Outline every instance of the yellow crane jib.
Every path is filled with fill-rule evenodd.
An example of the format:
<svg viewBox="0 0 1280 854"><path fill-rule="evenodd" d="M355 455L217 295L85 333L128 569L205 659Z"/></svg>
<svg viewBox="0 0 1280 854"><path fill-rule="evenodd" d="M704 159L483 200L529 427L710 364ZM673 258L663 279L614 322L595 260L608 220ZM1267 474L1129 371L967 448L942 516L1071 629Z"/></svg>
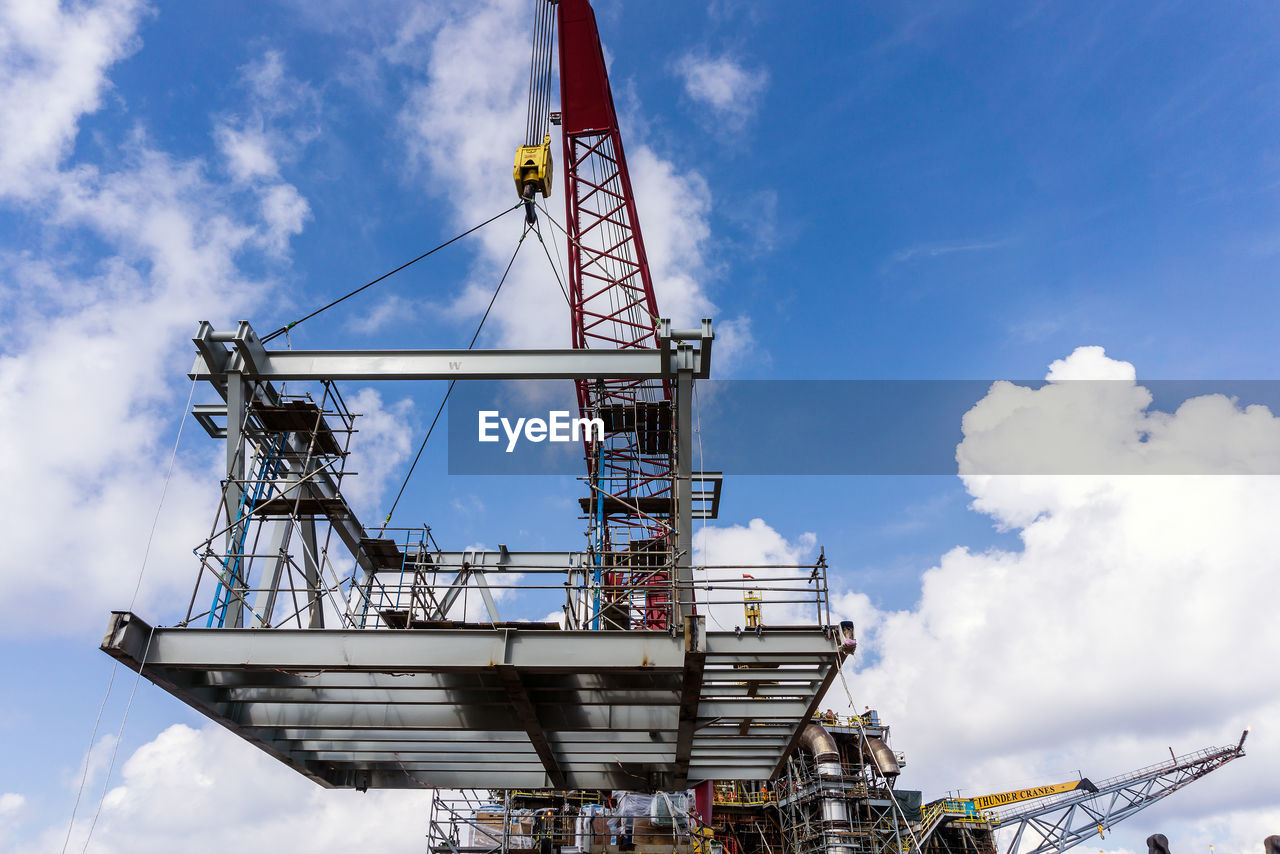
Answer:
<svg viewBox="0 0 1280 854"><path fill-rule="evenodd" d="M539 192L545 197L550 197L552 188L553 162L551 154L551 138L549 133L540 145L522 145L517 148L514 163L513 175L517 191L521 198L531 202L534 193Z"/></svg>
<svg viewBox="0 0 1280 854"><path fill-rule="evenodd" d="M1079 780L981 796L965 800L971 801L975 810L986 810L1013 803L1071 791L1082 790L1088 792L1096 792L1097 788L1087 777Z"/></svg>

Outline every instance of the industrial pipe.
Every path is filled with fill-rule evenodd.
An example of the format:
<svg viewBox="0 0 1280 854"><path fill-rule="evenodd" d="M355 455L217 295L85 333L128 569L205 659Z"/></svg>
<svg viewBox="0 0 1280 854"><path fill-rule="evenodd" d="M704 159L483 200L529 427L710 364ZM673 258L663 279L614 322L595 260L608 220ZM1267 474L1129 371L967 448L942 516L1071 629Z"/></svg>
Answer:
<svg viewBox="0 0 1280 854"><path fill-rule="evenodd" d="M887 779L898 776L900 772L900 766L896 755L881 738L873 736L865 737L867 756L881 776Z"/></svg>
<svg viewBox="0 0 1280 854"><path fill-rule="evenodd" d="M813 756L818 776L822 778L838 778L842 776L839 750L833 737L820 723L810 722L802 731L799 744ZM852 848L839 843L839 834L849 832L850 822L848 803L842 797L827 794L822 800L822 813L824 832L831 836L826 847L827 854L852 854Z"/></svg>

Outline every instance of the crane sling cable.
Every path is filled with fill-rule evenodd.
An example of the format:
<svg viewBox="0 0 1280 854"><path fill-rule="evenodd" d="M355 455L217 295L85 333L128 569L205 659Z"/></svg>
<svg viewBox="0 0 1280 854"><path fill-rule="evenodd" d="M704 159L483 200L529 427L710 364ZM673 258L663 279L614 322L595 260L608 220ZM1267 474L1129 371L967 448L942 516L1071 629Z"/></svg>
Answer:
<svg viewBox="0 0 1280 854"><path fill-rule="evenodd" d="M383 522L379 531L379 536L384 533L416 467L448 400L457 380L451 380L427 431L421 443L386 517ZM467 350L473 349L482 329L511 270L522 245L530 230L527 223L514 250L469 344ZM521 207L521 203L515 207Z"/></svg>
<svg viewBox="0 0 1280 854"><path fill-rule="evenodd" d="M269 342L280 335L288 332L298 325L375 285L414 264L491 223L522 206L523 201L506 209L475 226L457 235L403 264L310 313L275 330L261 339L263 343Z"/></svg>
<svg viewBox="0 0 1280 854"><path fill-rule="evenodd" d="M558 286L568 305L572 308L572 303L556 265L549 252L540 230L540 226L535 222L533 229L548 261Z"/></svg>
<svg viewBox="0 0 1280 854"><path fill-rule="evenodd" d="M132 612L137 599L174 469L186 419L182 416L178 423L178 427L168 466L142 558L128 610ZM103 789L86 835L83 851L87 849L103 806L122 737L147 658L154 633L154 628L148 635L146 647L122 716L120 727L113 745L105 775ZM94 723L84 767L78 787L61 852L65 854L70 841L76 815L87 780L93 747L105 707L110 696L119 662L114 661L108 684ZM190 409L194 394L196 382L193 378L183 415Z"/></svg>
<svg viewBox="0 0 1280 854"><path fill-rule="evenodd" d="M553 2L535 3L533 33L530 60L529 91L525 138L527 146L541 145L549 130L551 98L551 70L553 51L555 22L556 16Z"/></svg>

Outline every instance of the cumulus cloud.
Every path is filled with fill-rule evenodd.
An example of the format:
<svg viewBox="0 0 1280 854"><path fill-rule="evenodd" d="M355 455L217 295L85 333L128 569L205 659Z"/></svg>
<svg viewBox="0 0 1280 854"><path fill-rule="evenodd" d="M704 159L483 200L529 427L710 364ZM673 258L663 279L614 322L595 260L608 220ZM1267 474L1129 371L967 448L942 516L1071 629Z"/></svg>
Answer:
<svg viewBox="0 0 1280 854"><path fill-rule="evenodd" d="M1214 439L1275 429L1277 418L1231 401L1191 399L1170 415L1146 411L1151 396L1134 381L1134 366L1108 358L1100 348L1083 348L1052 366L1046 385L1036 391L998 383L966 416L959 452L962 476L976 510L1020 534L1021 551L953 549L923 575L919 602L907 611L879 611L864 597L847 594L837 604L858 620L864 649L851 682L860 702L879 706L911 758L911 784L932 797L959 786L972 793L1084 774L1105 777L1160 760L1171 744L1178 752L1233 741L1248 722L1280 720L1280 662L1267 651L1280 648L1280 627L1271 615L1280 587L1273 565L1280 533L1272 518L1280 501L1280 479L1268 476L1158 474L1169 456L1220 472L1231 450L1248 458L1254 447ZM1107 844L1141 850L1144 835L1158 828L1184 847L1192 840L1212 841L1210 815L1232 811L1237 836L1252 848L1274 827L1276 796L1272 771L1280 759L1280 736L1269 726L1254 730L1249 756L1121 827ZM966 474L1014 441L1002 428L1070 418L1101 426L1089 440L1110 456L1129 458L1128 476L998 476ZM1162 450L1150 458L1137 454L1134 436L1146 431ZM1108 378L1102 393L1077 380ZM1037 448L1041 455L1062 452L1050 442Z"/></svg>
<svg viewBox="0 0 1280 854"><path fill-rule="evenodd" d="M266 227L262 240L267 249L276 255L284 255L291 238L301 233L305 223L310 217L310 205L292 184L274 184L262 192L260 199L262 219Z"/></svg>
<svg viewBox="0 0 1280 854"><path fill-rule="evenodd" d="M243 189L218 183L201 159L178 159L154 147L140 130L118 145L119 166L111 170L67 158L84 113L98 108L110 65L136 48L137 8L123 3L82 4L64 11L58 3L5 4L5 48L0 88L0 134L21 117L25 128L20 147L1 142L0 192L21 199L44 252L14 247L0 251L0 290L6 335L0 353L0 392L7 414L0 422L0 464L13 483L39 488L6 490L0 501L11 543L0 563L0 606L8 615L3 631L81 631L100 623L108 607L128 604L164 481L175 427L189 388L178 381L190 360L189 337L195 322L204 317L224 327L260 302L272 282L244 273L240 261L257 247L280 255L304 218L305 203L289 183ZM213 509L207 485L217 482L211 452L184 455L174 469L153 553L186 555L207 529ZM180 600L191 584L193 564L153 560L138 608L147 610ZM52 622L22 605L41 595L59 603L62 619ZM252 203L259 188L267 192L262 210ZM85 238L99 251L84 255ZM66 553L87 556L68 563Z"/></svg>
<svg viewBox="0 0 1280 854"><path fill-rule="evenodd" d="M386 494L391 477L403 473L403 465L413 449L413 431L410 419L413 409L413 401L405 397L391 404L384 403L380 391L366 387L347 397L347 403L352 412L360 413L356 426L359 431L353 441L348 467L359 473L358 477L344 481L343 492L361 517L370 518Z"/></svg>
<svg viewBox="0 0 1280 854"><path fill-rule="evenodd" d="M695 571L696 594L702 610L710 616L712 630L729 630L744 624L743 594L746 589L758 589L764 598L762 620L767 625L788 625L811 624L814 620L814 611L795 600L810 597L809 570L798 570L800 566L814 563L817 540L813 532L803 532L791 540L758 517L744 525L708 526L696 529L694 535L694 562L696 567L704 567Z"/></svg>
<svg viewBox="0 0 1280 854"><path fill-rule="evenodd" d="M136 29L144 4L138 0L104 0L67 8L58 0L28 0L0 4L0 194L23 198L42 192L59 161L69 152L83 115L96 111L110 85L105 70L137 49Z"/></svg>
<svg viewBox="0 0 1280 854"><path fill-rule="evenodd" d="M318 112L318 98L309 85L288 75L282 52L268 49L260 58L240 68L240 85L248 95L241 111L221 115L215 124L214 139L234 182L251 189L258 199L260 215L265 227L257 242L273 256L283 257L290 239L300 233L311 214L310 205L294 186L281 180L281 160L293 161L301 150L315 135L314 114Z"/></svg>
<svg viewBox="0 0 1280 854"><path fill-rule="evenodd" d="M227 832L252 841L256 849L343 852L366 847L389 852L420 852L426 832L430 793L422 790L359 792L324 789L212 723L199 730L180 724L169 727L129 756L118 769L118 778L106 795L93 835L93 850L111 854L118 852L217 852L227 849ZM59 850L66 832L66 825L51 827L28 843L16 846L17 853ZM77 851L83 846L93 814L90 810L75 822L68 850ZM201 832L200 828L222 828L214 832Z"/></svg>
<svg viewBox="0 0 1280 854"><path fill-rule="evenodd" d="M263 132L250 129L236 129L226 125L221 125L217 128L216 136L219 147L227 161L228 168L235 179L244 182L263 177L276 177L280 167L271 151L270 143Z"/></svg>
<svg viewBox="0 0 1280 854"><path fill-rule="evenodd" d="M740 129L754 116L769 82L767 70L749 68L737 59L727 54L713 56L702 53L687 53L675 63L675 71L683 82L685 93L700 107L709 108L719 123L730 129Z"/></svg>
<svg viewBox="0 0 1280 854"><path fill-rule="evenodd" d="M403 297L393 294L379 300L363 312L353 315L346 325L352 331L362 334L372 334L396 324L411 321L420 316L420 306Z"/></svg>

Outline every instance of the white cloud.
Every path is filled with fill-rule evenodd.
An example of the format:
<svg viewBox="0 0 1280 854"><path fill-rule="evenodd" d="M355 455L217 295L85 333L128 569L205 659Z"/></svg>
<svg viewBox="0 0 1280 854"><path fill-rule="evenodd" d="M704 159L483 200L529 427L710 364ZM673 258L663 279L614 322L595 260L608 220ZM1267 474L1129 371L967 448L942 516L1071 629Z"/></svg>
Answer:
<svg viewBox="0 0 1280 854"><path fill-rule="evenodd" d="M0 818L8 818L17 814L25 806L25 800L24 796L14 793L5 793L0 795Z"/></svg>
<svg viewBox="0 0 1280 854"><path fill-rule="evenodd" d="M235 129L226 125L220 125L215 132L219 149L227 160L229 170L235 179L242 182L247 182L255 178L276 177L280 168L271 150L271 142L262 131L249 129Z"/></svg>
<svg viewBox="0 0 1280 854"><path fill-rule="evenodd" d="M811 571L796 568L813 562L817 542L814 533L804 532L791 541L760 518L754 518L746 525L708 526L697 528L694 533L694 565L707 568L695 573L695 582L704 588L695 591L701 610L710 616L710 629L729 630L744 624L743 594L749 585L743 574L753 576L763 597L762 620L765 625L793 625L813 623L814 611L794 600L813 595L807 580Z"/></svg>
<svg viewBox="0 0 1280 854"><path fill-rule="evenodd" d="M422 305L393 294L383 298L362 313L353 315L346 325L351 330L361 334L371 334L382 330L396 323L403 323L411 321L419 316Z"/></svg>
<svg viewBox="0 0 1280 854"><path fill-rule="evenodd" d="M687 95L698 105L710 108L717 120L732 130L740 129L756 112L769 81L769 75L765 69L751 69L730 55L711 56L699 53L687 53L676 62L675 71L682 80Z"/></svg>
<svg viewBox="0 0 1280 854"><path fill-rule="evenodd" d="M16 793L1 793L0 798L0 844L9 845L24 817L26 810L26 799L23 795Z"/></svg>
<svg viewBox="0 0 1280 854"><path fill-rule="evenodd" d="M222 115L215 125L214 138L234 181L251 188L258 198L261 219L267 228L258 241L268 252L278 257L285 253L290 239L300 233L311 216L310 206L294 186L281 180L281 160L292 161L317 132L311 122L312 114L318 112L318 100L310 85L287 75L283 56L279 50L267 50L260 59L241 68L241 84L248 95L242 112Z"/></svg>
<svg viewBox="0 0 1280 854"><path fill-rule="evenodd" d="M283 255L288 248L289 240L302 232L305 223L310 217L310 205L292 184L282 183L273 185L262 192L260 199L262 216L266 229L262 239L266 248L275 255Z"/></svg>
<svg viewBox="0 0 1280 854"><path fill-rule="evenodd" d="M343 481L343 492L361 517L370 521L386 495L390 478L403 473L403 465L414 449L412 441L414 436L410 416L413 411L413 401L405 397L389 405L385 404L379 391L367 387L346 398L351 411L362 414L356 424L357 432L352 442L352 453L347 463L349 469L358 472L358 476Z"/></svg>
<svg viewBox="0 0 1280 854"><path fill-rule="evenodd" d="M36 93L50 106L32 119L42 129L2 166L0 190L20 197L43 254L15 248L0 254L0 298L6 306L0 384L6 417L0 419L0 464L15 487L0 496L10 546L0 560L0 607L7 615L3 632L82 632L103 622L107 609L128 604L164 479L174 432L188 388L180 379L189 362L191 329L203 317L225 328L271 292L271 284L242 273L240 260L258 246L282 253L288 237L299 230L304 203L289 184L276 183L262 219L253 188L228 187L211 179L202 160L180 160L152 147L143 131L135 131L121 146L115 171L66 159L82 114L97 108L108 66L135 47L136 8L122 4L79 5L64 12L57 3L6 4L6 64L0 98L0 124L11 121ZM213 447L183 455L174 471L152 554L184 555L203 537L213 512ZM149 612L182 600L192 584L195 563L152 559L137 608ZM60 619L53 621L26 606L34 597L58 602ZM186 433L186 449L199 440L194 426ZM95 254L83 254L87 236Z"/></svg>
<svg viewBox="0 0 1280 854"><path fill-rule="evenodd" d="M227 850L227 833L252 841L256 850L305 850L320 854L366 848L392 852L419 852L426 832L430 792L420 790L360 792L324 789L212 723L198 730L179 724L170 727L135 751L118 769L93 832L93 850L107 854L130 852L217 852ZM52 826L16 848L19 854L60 849L67 825ZM94 798L77 819L68 850L81 850L97 802L96 791Z"/></svg>
<svg viewBox="0 0 1280 854"><path fill-rule="evenodd" d="M57 164L70 150L82 117L97 110L109 85L105 70L138 48L135 32L143 5L139 0L106 0L67 7L58 0L24 0L0 4L0 194L26 198L42 191Z"/></svg>
<svg viewBox="0 0 1280 854"><path fill-rule="evenodd" d="M187 388L173 383L187 362L193 320L202 317L229 322L228 313L244 311L255 299L254 284L238 272L234 259L255 233L254 226L238 220L195 164L178 162L156 151L142 150L128 170L106 175L86 166L59 176L59 196L49 202L47 232L51 241L76 229L86 229L112 244L113 251L88 278L75 274L71 257L5 268L0 288L34 297L33 311L43 318L38 330L11 339L0 362L0 393L16 417L0 419L0 463L15 483L39 485L38 500L25 490L8 490L0 499L0 509L12 525L11 548L0 561L7 630L19 631L43 624L45 631L75 631L103 619L106 607L127 605L167 466L173 427ZM176 468L154 553L186 554L207 525L212 508L198 499L203 455L198 453ZM191 567L154 562L145 592L158 597L172 596L191 582ZM17 604L33 595L56 597L65 619L51 623ZM56 556L65 550L93 558L67 563ZM46 569L32 576L33 561Z"/></svg>
<svg viewBox="0 0 1280 854"><path fill-rule="evenodd" d="M938 243L921 244L905 248L894 253L889 260L889 264L899 264L913 261L920 258L933 258L958 253L981 252L1001 248L1012 243L1011 237L994 240L968 240Z"/></svg>
<svg viewBox="0 0 1280 854"><path fill-rule="evenodd" d="M985 398L963 416L965 440L956 451L960 473L972 480L999 474L1247 474L1280 472L1280 422L1265 405L1243 405L1221 394L1205 394L1186 400L1173 414L1150 409L1152 392L1136 383L1133 365L1108 359L1101 347L1078 348L1068 359L1055 361L1047 374L1048 384L1037 390L1003 381L993 384ZM1005 524L1021 524L1036 507L1030 505L1021 513L1011 510L1000 517ZM1014 479L991 485L992 490L1022 489ZM1086 489L1088 481L1077 481L1077 489ZM979 506L990 513L990 503Z"/></svg>
<svg viewBox="0 0 1280 854"><path fill-rule="evenodd" d="M1231 472L1231 451L1248 460L1256 451L1251 436L1268 435L1278 421L1269 414L1210 397L1187 401L1173 414L1148 413L1149 394L1134 382L1134 366L1108 359L1099 348L1082 348L1050 369L1052 382L1036 392L999 383L966 416L958 458L974 508L1019 531L1022 551L953 549L923 575L920 602L908 611L876 611L864 597L843 596L839 609L856 617L864 650L851 681L857 701L880 707L912 761L910 784L935 797L947 789L997 791L1026 782L1069 778L1077 770L1103 777L1155 762L1173 745L1178 752L1234 741L1246 723L1280 720L1280 661L1267 651L1280 648L1280 627L1272 613L1280 588L1273 564L1280 537L1274 518L1280 503L1280 477L1235 475L995 476L965 474L1005 454L1019 432L1003 431L1007 424L1043 426L1057 418L1102 425L1089 440L1100 453L1126 461L1128 472L1162 472L1167 460ZM1276 818L1273 770L1280 761L1280 733L1259 725L1250 738L1249 756L1144 813L1145 821L1120 826L1106 844L1141 849L1144 835L1158 828L1184 849L1191 840L1212 840L1210 815L1232 812L1236 837L1255 847ZM1152 458L1136 456L1134 435L1146 431L1161 450ZM1104 391L1069 380L1111 376ZM1040 455L1061 454L1059 443L1043 443Z"/></svg>

